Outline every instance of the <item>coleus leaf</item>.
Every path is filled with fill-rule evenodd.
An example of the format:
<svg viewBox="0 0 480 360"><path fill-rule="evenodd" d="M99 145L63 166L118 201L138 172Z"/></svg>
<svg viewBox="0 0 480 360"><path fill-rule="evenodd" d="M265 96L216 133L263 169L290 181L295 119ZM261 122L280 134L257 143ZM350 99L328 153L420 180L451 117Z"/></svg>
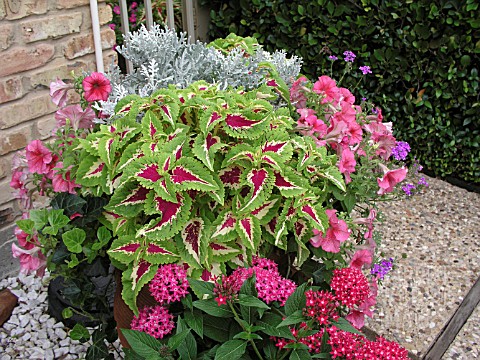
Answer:
<svg viewBox="0 0 480 360"><path fill-rule="evenodd" d="M309 239L307 235L310 233L309 228L306 223L306 222L299 218L293 225L293 231L297 246L296 256L293 263L294 266L299 268L310 256L310 252L305 244Z"/></svg>
<svg viewBox="0 0 480 360"><path fill-rule="evenodd" d="M77 171L76 182L83 186L88 187L94 187L100 185L106 180L107 170L103 161L97 157L89 155L83 158L80 163Z"/></svg>
<svg viewBox="0 0 480 360"><path fill-rule="evenodd" d="M132 263L138 255L142 248L145 244L145 238L137 238L131 235L121 236L114 240L111 245L109 250L107 252L110 257L126 265Z"/></svg>
<svg viewBox="0 0 480 360"><path fill-rule="evenodd" d="M253 168L247 173L245 177L245 183L251 185L251 190L246 198L245 202L239 210L241 212L250 211L254 209L264 202L265 200L270 194L272 190L273 180L273 176L272 172L266 169L257 169Z"/></svg>
<svg viewBox="0 0 480 360"><path fill-rule="evenodd" d="M105 211L101 214L104 216L100 220L102 224L108 227L112 231L114 236L119 236L125 234L131 233L135 234L135 219L129 218L124 217L112 211Z"/></svg>
<svg viewBox="0 0 480 360"><path fill-rule="evenodd" d="M281 202L279 198L271 198L270 200L266 200L263 204L258 207L251 212L251 215L255 216L260 222L262 225L270 222L273 217L277 215Z"/></svg>
<svg viewBox="0 0 480 360"><path fill-rule="evenodd" d="M179 105L180 101L178 97L176 92L169 89L160 89L151 95L151 101L153 101L158 108L158 114L162 117L164 122L166 122L172 126L172 127L176 127L176 120L179 115Z"/></svg>
<svg viewBox="0 0 480 360"><path fill-rule="evenodd" d="M114 109L115 113L124 116L128 114L130 118L136 119L135 118L139 111L139 107L145 100L140 97L141 96L135 95L128 95L124 97L119 101L118 101Z"/></svg>
<svg viewBox="0 0 480 360"><path fill-rule="evenodd" d="M170 179L177 190L196 190L213 191L218 190L218 186L209 172L210 171L199 162L190 158L181 158L170 171Z"/></svg>
<svg viewBox="0 0 480 360"><path fill-rule="evenodd" d="M130 264L130 266L122 273L122 297L125 302L135 314L138 314L138 308L136 302L137 295L145 284L152 280L158 269L158 265L154 265L142 259L140 259Z"/></svg>
<svg viewBox="0 0 480 360"><path fill-rule="evenodd" d="M283 174L277 171L275 173L275 180L274 185L280 190L281 194L285 197L292 197L297 196L302 194L306 192L307 187L302 178L291 171L285 170Z"/></svg>
<svg viewBox="0 0 480 360"><path fill-rule="evenodd" d="M142 129L143 136L152 139L160 138L164 135L164 130L163 125L157 115L152 111L148 110L145 114L141 121Z"/></svg>
<svg viewBox="0 0 480 360"><path fill-rule="evenodd" d="M209 255L209 259L212 259L208 263L216 262L223 263L236 257L241 251L235 243L235 242L222 243L220 242L211 242L208 246Z"/></svg>
<svg viewBox="0 0 480 360"><path fill-rule="evenodd" d="M218 188L217 190L212 191L208 192L208 194L216 203L217 201L217 205L223 206L224 205L225 197L225 189L224 185L217 174L216 173L212 173L213 180L214 180Z"/></svg>
<svg viewBox="0 0 480 360"><path fill-rule="evenodd" d="M236 222L236 228L237 232L242 240L243 245L247 248L255 252L258 248L261 240L261 231L260 224L257 218L251 216L240 219Z"/></svg>
<svg viewBox="0 0 480 360"><path fill-rule="evenodd" d="M202 161L209 170L213 172L214 170L213 166L214 162L215 153L220 149L226 145L222 143L220 137L214 136L210 133L208 133L204 136L203 134L198 134L194 142L193 147L193 152L198 159Z"/></svg>
<svg viewBox="0 0 480 360"><path fill-rule="evenodd" d="M129 217L133 217L139 214L143 209L146 203L147 195L152 191L135 182L127 182L116 190L111 197L107 209L124 216Z"/></svg>
<svg viewBox="0 0 480 360"><path fill-rule="evenodd" d="M267 129L268 117L262 112L256 113L249 110L227 114L223 123L223 129L231 136L237 138L242 138L255 139L261 136L263 132Z"/></svg>
<svg viewBox="0 0 480 360"><path fill-rule="evenodd" d="M212 238L221 241L229 241L237 236L235 229L237 220L232 211L226 210L218 216L218 218L213 224L213 231Z"/></svg>
<svg viewBox="0 0 480 360"><path fill-rule="evenodd" d="M310 222L313 227L324 233L328 227L328 218L325 211L321 205L313 205L308 203L302 205L299 210L304 217L306 219Z"/></svg>
<svg viewBox="0 0 480 360"><path fill-rule="evenodd" d="M141 147L142 143L140 142L134 142L129 145L126 148L122 153L121 157L115 169L115 174L122 174L124 170L128 167L131 162L139 158L144 156L144 153Z"/></svg>
<svg viewBox="0 0 480 360"><path fill-rule="evenodd" d="M224 122L223 109L216 104L212 102L212 103L208 104L207 109L201 113L199 123L199 127L205 137L217 124Z"/></svg>
<svg viewBox="0 0 480 360"><path fill-rule="evenodd" d="M205 224L201 217L196 217L189 220L183 227L181 231L181 236L184 246L186 250L195 260L199 265L202 263L201 257L205 255L202 253L202 237L204 236L205 228L204 230Z"/></svg>
<svg viewBox="0 0 480 360"><path fill-rule="evenodd" d="M153 264L161 264L172 263L178 261L179 257L178 252L174 243L169 239L165 241L157 241L148 236L146 244L142 249L140 257Z"/></svg>
<svg viewBox="0 0 480 360"><path fill-rule="evenodd" d="M222 168L219 172L219 177L224 187L230 188L233 189L239 189L241 186L241 180L242 170L240 167L236 166L232 166L230 167Z"/></svg>
<svg viewBox="0 0 480 360"><path fill-rule="evenodd" d="M187 220L190 213L192 201L187 194L182 194L176 193L177 201L173 202L168 201L156 195L153 201L156 212L162 216L153 219L146 225L144 226L138 231L137 236L147 235L152 236L156 239L167 239L174 236L182 227Z"/></svg>
<svg viewBox="0 0 480 360"><path fill-rule="evenodd" d="M328 179L331 182L338 188L344 192L346 192L346 187L345 182L341 173L337 167L329 167L328 169L320 170L315 173L321 177Z"/></svg>
<svg viewBox="0 0 480 360"><path fill-rule="evenodd" d="M221 167L225 168L230 165L237 163L241 160L248 160L246 161L252 163L256 160L255 157L255 152L256 152L255 148L247 144L238 144L230 149L226 155Z"/></svg>

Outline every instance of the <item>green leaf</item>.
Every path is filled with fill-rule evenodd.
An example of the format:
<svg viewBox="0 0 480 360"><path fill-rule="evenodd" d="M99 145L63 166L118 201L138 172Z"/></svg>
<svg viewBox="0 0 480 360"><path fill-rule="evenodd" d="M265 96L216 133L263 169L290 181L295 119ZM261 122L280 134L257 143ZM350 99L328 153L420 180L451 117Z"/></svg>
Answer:
<svg viewBox="0 0 480 360"><path fill-rule="evenodd" d="M29 215L31 220L35 223L35 229L39 230L43 228L48 222L48 211L45 209L41 209L37 210L34 210L30 211Z"/></svg>
<svg viewBox="0 0 480 360"><path fill-rule="evenodd" d="M81 253L82 251L82 244L86 238L86 234L84 230L79 228L75 228L73 229L68 231L63 234L62 235L62 239L68 250L74 253Z"/></svg>
<svg viewBox="0 0 480 360"><path fill-rule="evenodd" d="M298 310L296 311L284 319L277 327L278 328L285 326L292 325L306 321L305 317L303 315L302 310Z"/></svg>
<svg viewBox="0 0 480 360"><path fill-rule="evenodd" d="M188 278L188 282L191 288L195 294L199 299L203 299L205 295L212 296L214 295L213 291L214 287L214 283L198 280L192 278Z"/></svg>
<svg viewBox="0 0 480 360"><path fill-rule="evenodd" d="M289 297L285 303L285 313L287 316L291 315L297 311L303 309L306 305L306 301L305 292L308 285L309 284L305 283L297 287L293 294Z"/></svg>
<svg viewBox="0 0 480 360"><path fill-rule="evenodd" d="M266 313L260 320L255 323L262 327L262 332L270 336L272 336L289 339L291 340L295 340L295 338L287 326L280 327L276 327L282 322L281 316L271 313Z"/></svg>
<svg viewBox="0 0 480 360"><path fill-rule="evenodd" d="M215 356L214 360L236 360L240 359L243 354L245 353L247 345L247 341L237 340L229 340L219 347Z"/></svg>
<svg viewBox="0 0 480 360"><path fill-rule="evenodd" d="M270 309L270 307L262 301L256 297L250 295L240 294L239 296L238 303L244 306L257 308L260 309Z"/></svg>
<svg viewBox="0 0 480 360"><path fill-rule="evenodd" d="M156 360L160 360L159 350L161 349L162 344L156 339L150 335L139 331L127 329L121 329L122 334L124 335L132 349L139 355L147 359Z"/></svg>
<svg viewBox="0 0 480 360"><path fill-rule="evenodd" d="M31 235L34 233L35 227L35 223L33 220L29 219L27 219L17 220L16 224L21 230L30 235Z"/></svg>
<svg viewBox="0 0 480 360"><path fill-rule="evenodd" d="M331 320L332 325L336 326L339 329L348 332L356 334L363 335L360 331L353 327L349 321L344 318L340 318L336 321Z"/></svg>
<svg viewBox="0 0 480 360"><path fill-rule="evenodd" d="M86 360L94 360L103 359L107 357L109 353L107 346L105 342L105 334L100 329L96 329L92 335L92 343L87 350L86 356Z"/></svg>
<svg viewBox="0 0 480 360"><path fill-rule="evenodd" d="M168 346L170 350L176 350L183 341L184 343L185 338L190 334L190 329L186 329L172 336L168 339Z"/></svg>
<svg viewBox="0 0 480 360"><path fill-rule="evenodd" d="M301 349L294 349L290 355L289 360L308 360L312 359L311 355L310 354L307 350Z"/></svg>
<svg viewBox="0 0 480 360"><path fill-rule="evenodd" d="M86 327L78 323L76 324L75 324L71 331L69 335L72 340L77 340L81 341L82 340L86 340L90 339L90 334Z"/></svg>
<svg viewBox="0 0 480 360"><path fill-rule="evenodd" d="M197 355L197 344L195 338L189 331L183 341L177 348L177 350L182 360L191 360L196 359ZM177 321L177 335L189 329L183 319L179 317Z"/></svg>
<svg viewBox="0 0 480 360"><path fill-rule="evenodd" d="M69 217L76 213L82 213L82 207L86 204L86 200L82 198L77 195L68 193L58 193L52 200L50 204L54 210L63 209L65 215Z"/></svg>
<svg viewBox="0 0 480 360"><path fill-rule="evenodd" d="M57 234L59 229L60 229L66 225L70 222L70 220L67 216L63 214L63 209L59 210L52 210L48 212L48 222L50 226L46 226L42 231L46 234L56 235Z"/></svg>
<svg viewBox="0 0 480 360"><path fill-rule="evenodd" d="M230 325L232 320L228 319L223 319L220 321L216 316L204 315L204 324L203 331L205 336L218 342L223 343L229 340L229 331Z"/></svg>
<svg viewBox="0 0 480 360"><path fill-rule="evenodd" d="M71 308L69 307L68 307L62 310L62 318L67 319L72 317L73 316L73 312Z"/></svg>
<svg viewBox="0 0 480 360"><path fill-rule="evenodd" d="M203 315L198 311L194 311L190 312L186 311L184 314L184 319L188 326L193 330L202 338L203 338Z"/></svg>
<svg viewBox="0 0 480 360"><path fill-rule="evenodd" d="M198 300L193 302L193 306L201 310L210 315L223 318L229 318L234 316L233 312L225 305L219 306L214 299L208 299L206 300Z"/></svg>

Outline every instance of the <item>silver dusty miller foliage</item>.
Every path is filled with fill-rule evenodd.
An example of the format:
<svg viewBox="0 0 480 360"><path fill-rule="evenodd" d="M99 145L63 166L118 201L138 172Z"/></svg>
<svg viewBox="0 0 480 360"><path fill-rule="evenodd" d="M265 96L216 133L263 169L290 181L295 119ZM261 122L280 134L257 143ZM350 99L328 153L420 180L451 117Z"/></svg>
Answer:
<svg viewBox="0 0 480 360"><path fill-rule="evenodd" d="M188 44L186 32L178 34L172 30L155 25L148 31L144 26L139 30L128 35L119 51L125 58L133 63L134 72L127 75L121 74L118 66L112 66L108 75L112 85L112 92L108 100L97 107L107 114L113 114L114 105L126 95L135 94L146 97L159 88L166 88L169 84L173 84L180 88L184 88L196 81L201 80L217 85L221 90L230 87L242 87L248 90L258 86L264 81L266 70L260 67L260 63L267 61L274 66L283 80L289 85L297 77L300 71L302 60L295 56L288 59L284 51L276 51L272 54L260 49L253 56L245 57L241 49L234 49L226 55L202 42Z"/></svg>

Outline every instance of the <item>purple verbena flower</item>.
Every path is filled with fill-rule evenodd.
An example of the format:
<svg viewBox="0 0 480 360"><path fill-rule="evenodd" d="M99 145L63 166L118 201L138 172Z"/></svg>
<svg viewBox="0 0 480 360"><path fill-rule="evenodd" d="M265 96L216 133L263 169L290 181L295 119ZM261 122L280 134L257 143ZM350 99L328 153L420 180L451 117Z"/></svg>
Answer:
<svg viewBox="0 0 480 360"><path fill-rule="evenodd" d="M333 61L338 60L338 57L334 55L330 55L328 58L328 59Z"/></svg>
<svg viewBox="0 0 480 360"><path fill-rule="evenodd" d="M396 141L396 146L392 149L392 153L393 157L397 160L405 160L407 156L411 149L410 148L409 144L406 142L400 141Z"/></svg>
<svg viewBox="0 0 480 360"><path fill-rule="evenodd" d="M415 189L415 185L408 183L403 186L402 185L402 190L404 191L407 196L411 196L412 194L412 190L414 190Z"/></svg>
<svg viewBox="0 0 480 360"><path fill-rule="evenodd" d="M349 51L346 51L342 54L346 57L343 59L347 62L354 62L354 61L356 57L356 56L353 52Z"/></svg>
<svg viewBox="0 0 480 360"><path fill-rule="evenodd" d="M421 177L418 182L418 185L422 185L428 187L429 185L425 178L423 177Z"/></svg>
<svg viewBox="0 0 480 360"><path fill-rule="evenodd" d="M359 69L361 70L363 75L369 74L373 73L372 72L369 66L361 66Z"/></svg>
<svg viewBox="0 0 480 360"><path fill-rule="evenodd" d="M381 280L383 280L386 275L392 270L393 266L393 258L388 259L390 260L384 260L382 261L378 264L374 264L373 269L372 267L371 273L374 277L375 276Z"/></svg>
<svg viewBox="0 0 480 360"><path fill-rule="evenodd" d="M367 99L366 97L362 97L362 99L360 99L364 102L368 100Z"/></svg>

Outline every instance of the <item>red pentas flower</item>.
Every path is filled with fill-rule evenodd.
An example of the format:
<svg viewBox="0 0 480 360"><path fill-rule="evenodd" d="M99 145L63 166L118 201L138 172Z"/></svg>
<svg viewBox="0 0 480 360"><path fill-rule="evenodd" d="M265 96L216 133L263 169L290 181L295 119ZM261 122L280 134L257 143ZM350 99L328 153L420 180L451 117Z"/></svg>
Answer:
<svg viewBox="0 0 480 360"><path fill-rule="evenodd" d="M187 295L189 286L187 279L187 275L184 267L177 264L168 264L159 266L157 273L149 284L149 288L150 292L157 302L161 304L168 304L180 300Z"/></svg>
<svg viewBox="0 0 480 360"><path fill-rule="evenodd" d="M370 287L367 279L361 271L357 269L349 267L350 268L334 269L333 275L330 286L335 293L335 299L339 301L344 305L351 308L364 302L370 294Z"/></svg>
<svg viewBox="0 0 480 360"><path fill-rule="evenodd" d="M138 316L134 316L132 320L131 329L141 331L146 333L158 339L165 337L167 335L174 329L175 325L173 321L173 316L164 306L157 305L153 307L145 307L140 310Z"/></svg>
<svg viewBox="0 0 480 360"><path fill-rule="evenodd" d="M96 72L92 72L90 76L85 77L85 78L82 82L84 93L84 98L89 102L101 100L106 101L112 89L109 81L104 74Z"/></svg>
<svg viewBox="0 0 480 360"><path fill-rule="evenodd" d="M309 317L313 318L320 325L326 325L330 323L330 319L337 320L339 316L336 310L337 306L336 300L334 295L327 291L317 291L309 290L305 292L306 300L306 306L304 310L304 314Z"/></svg>

